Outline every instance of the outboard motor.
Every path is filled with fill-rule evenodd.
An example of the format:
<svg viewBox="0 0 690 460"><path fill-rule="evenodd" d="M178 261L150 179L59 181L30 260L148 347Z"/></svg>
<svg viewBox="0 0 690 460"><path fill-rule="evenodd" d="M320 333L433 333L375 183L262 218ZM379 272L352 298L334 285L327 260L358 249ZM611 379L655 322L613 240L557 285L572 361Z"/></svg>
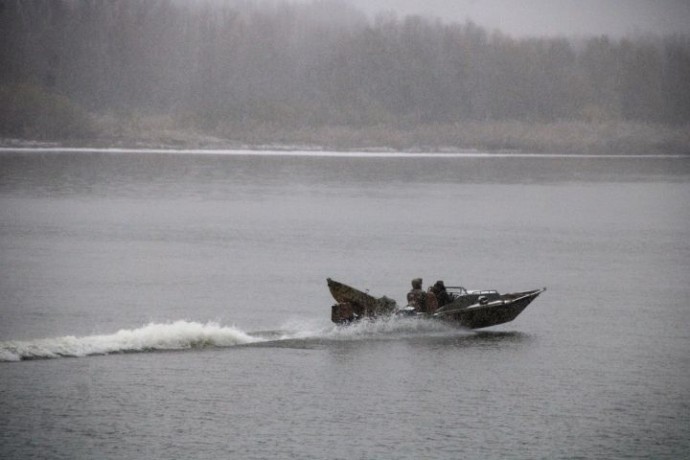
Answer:
<svg viewBox="0 0 690 460"><path fill-rule="evenodd" d="M359 315L355 311L355 306L351 303L347 302L335 303L331 308L331 319L333 323L338 324L347 324L352 322L359 318Z"/></svg>

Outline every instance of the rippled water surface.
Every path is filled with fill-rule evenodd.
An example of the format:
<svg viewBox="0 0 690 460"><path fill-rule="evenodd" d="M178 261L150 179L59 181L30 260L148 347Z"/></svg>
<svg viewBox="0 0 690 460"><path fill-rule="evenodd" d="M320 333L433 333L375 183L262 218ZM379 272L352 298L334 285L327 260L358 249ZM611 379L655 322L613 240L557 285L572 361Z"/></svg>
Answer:
<svg viewBox="0 0 690 460"><path fill-rule="evenodd" d="M687 329L690 293L690 160L686 158L575 157L413 156L306 154L166 154L150 152L2 152L0 163L0 458L114 459L227 458L363 459L476 458L690 458L690 333ZM329 322L331 299L326 286L326 277L402 301L412 278L422 276L427 285L440 278L451 284L509 292L545 287L549 288L512 323L475 332L422 321L382 321L338 329Z"/></svg>

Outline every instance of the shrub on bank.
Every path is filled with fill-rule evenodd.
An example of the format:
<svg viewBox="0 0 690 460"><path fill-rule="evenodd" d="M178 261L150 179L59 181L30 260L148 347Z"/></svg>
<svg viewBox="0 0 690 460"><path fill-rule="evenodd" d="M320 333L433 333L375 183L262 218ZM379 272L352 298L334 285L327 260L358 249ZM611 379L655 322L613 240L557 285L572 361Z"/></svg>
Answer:
<svg viewBox="0 0 690 460"><path fill-rule="evenodd" d="M690 154L690 129L686 126L671 126L649 123L613 121L602 123L582 121L562 121L550 123L534 122L486 120L449 124L424 124L404 127L391 124L377 124L369 126L311 126L288 128L273 124L260 123L239 125L227 124L215 131L216 135L250 145L265 144L308 145L337 150L352 150L365 149L411 151L443 151L476 150L489 152L508 151L531 153L629 154Z"/></svg>
<svg viewBox="0 0 690 460"><path fill-rule="evenodd" d="M26 139L39 140L82 139L92 137L95 133L94 126L88 113L65 96L52 93L40 86L29 84L19 84L15 85L0 86L0 136Z"/></svg>

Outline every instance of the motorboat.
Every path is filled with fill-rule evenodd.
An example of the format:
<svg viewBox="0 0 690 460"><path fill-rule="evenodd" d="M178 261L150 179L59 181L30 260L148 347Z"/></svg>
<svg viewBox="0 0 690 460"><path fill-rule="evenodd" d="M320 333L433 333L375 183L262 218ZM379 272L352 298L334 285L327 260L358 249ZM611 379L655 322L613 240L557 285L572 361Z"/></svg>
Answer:
<svg viewBox="0 0 690 460"><path fill-rule="evenodd" d="M547 289L545 288L502 294L495 290L468 290L460 286L445 287L451 301L435 310L422 312L409 305L399 308L396 301L385 296L375 297L368 293L328 278L327 281L329 289L336 302L331 308L331 320L337 324L348 324L366 319L373 319L393 316L432 319L471 329L485 328L512 321L535 299Z"/></svg>

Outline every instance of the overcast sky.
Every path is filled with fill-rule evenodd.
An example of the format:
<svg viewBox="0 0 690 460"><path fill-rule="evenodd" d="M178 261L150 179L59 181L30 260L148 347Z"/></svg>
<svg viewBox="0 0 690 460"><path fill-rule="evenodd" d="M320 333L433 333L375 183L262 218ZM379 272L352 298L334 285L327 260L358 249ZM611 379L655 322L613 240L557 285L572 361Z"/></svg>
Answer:
<svg viewBox="0 0 690 460"><path fill-rule="evenodd" d="M490 29L499 29L507 34L519 36L566 35L602 35L621 36L642 33L681 33L690 34L690 0L345 0L372 15L380 11L397 11L400 15L417 14L442 18L447 21L463 22L468 19Z"/></svg>

